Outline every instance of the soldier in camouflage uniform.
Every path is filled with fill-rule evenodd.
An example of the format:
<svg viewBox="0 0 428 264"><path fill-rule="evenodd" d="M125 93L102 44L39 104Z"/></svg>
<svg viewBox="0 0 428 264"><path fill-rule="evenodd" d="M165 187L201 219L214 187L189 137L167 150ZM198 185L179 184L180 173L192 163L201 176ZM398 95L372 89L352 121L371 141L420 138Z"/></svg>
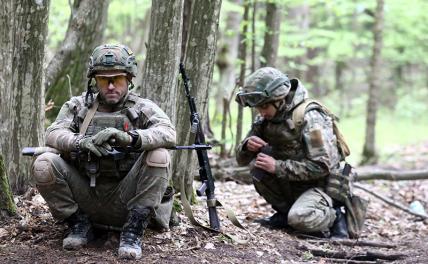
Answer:
<svg viewBox="0 0 428 264"><path fill-rule="evenodd" d="M291 227L301 232L342 237L348 237L345 218L339 207L335 205L335 201L324 192L326 178L332 169L336 167L343 158L338 150L336 137L333 131L332 118L317 107L308 107L304 114L304 122L299 126L292 121L293 111L308 98L307 92L299 80L295 79L290 80L286 75L274 68L266 67L256 71L248 77L244 86L237 94L236 101L243 106L255 107L259 114L247 136L236 149L236 157L239 165L250 165L254 185L258 193L265 198L277 212L271 217L262 221L262 224L275 228Z"/></svg>
<svg viewBox="0 0 428 264"><path fill-rule="evenodd" d="M63 242L63 248L71 250L85 246L93 236L93 226L115 228L121 230L119 252L121 258L141 258L141 237L148 224L162 228L168 228L172 205L173 190L169 185L169 153L165 148L175 145L176 136L175 129L167 116L155 103L128 90L132 85L132 78L137 74L137 63L131 50L123 45L102 45L95 48L91 56L87 75L89 79L87 92L72 98L63 105L55 121L47 130L45 139L47 146L57 149L60 154L45 153L37 157L33 165L33 174L39 191L46 201L53 216L68 223L70 232ZM114 159L111 155L112 147L126 149L131 148L138 152L127 152L123 157ZM94 80L96 87L92 87Z"/></svg>

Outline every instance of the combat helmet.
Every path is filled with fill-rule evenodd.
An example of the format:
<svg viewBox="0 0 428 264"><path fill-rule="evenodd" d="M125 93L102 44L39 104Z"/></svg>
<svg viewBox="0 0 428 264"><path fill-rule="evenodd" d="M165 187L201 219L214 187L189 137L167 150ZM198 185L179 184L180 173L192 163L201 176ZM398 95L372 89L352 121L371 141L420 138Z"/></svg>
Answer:
<svg viewBox="0 0 428 264"><path fill-rule="evenodd" d="M92 53L89 59L89 66L87 72L87 77L92 78L97 72L107 70L123 70L132 77L135 77L137 73L137 63L135 57L133 53L127 46L120 44L104 44L95 48Z"/></svg>
<svg viewBox="0 0 428 264"><path fill-rule="evenodd" d="M248 77L244 85L237 94L235 100L242 106L256 107L264 104L280 100L286 97L290 90L291 85L288 76L280 71L274 68L270 67L264 67L257 70Z"/></svg>

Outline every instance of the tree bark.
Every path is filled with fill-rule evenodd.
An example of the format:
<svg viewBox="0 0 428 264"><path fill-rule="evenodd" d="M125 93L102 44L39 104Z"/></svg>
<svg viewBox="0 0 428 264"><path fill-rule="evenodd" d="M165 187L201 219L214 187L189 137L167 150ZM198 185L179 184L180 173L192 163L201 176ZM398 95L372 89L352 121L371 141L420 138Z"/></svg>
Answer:
<svg viewBox="0 0 428 264"><path fill-rule="evenodd" d="M135 29L135 25L131 25L126 36L125 37L138 35L140 37L134 37L131 41L130 47L136 56L138 60L139 56L147 54L147 48L149 39L150 27L150 20L151 8L148 8L145 12L145 14L143 18L137 22L137 29ZM140 86L142 82L143 78L141 73L144 72L144 67L145 61L138 61L138 72L140 73L132 80L136 86L135 91L138 92L141 88ZM104 40L106 37L104 34Z"/></svg>
<svg viewBox="0 0 428 264"><path fill-rule="evenodd" d="M2 65L0 69L0 115L1 119L0 128L1 137L0 142L1 150L6 166L6 171L9 176L12 189L20 193L25 191L29 182L29 170L30 160L21 156L20 151L23 146L37 146L41 144L44 119L43 102L44 95L43 88L43 63L45 51L44 47L46 38L49 9L49 1L41 1L10 0L2 2L0 9L0 58Z"/></svg>
<svg viewBox="0 0 428 264"><path fill-rule="evenodd" d="M50 62L46 70L46 79L45 83L46 101L53 100L56 105L60 106L71 97L69 90L73 95L77 95L86 90L87 84L86 74L88 65L88 60L93 49L100 44L106 23L107 19L107 12L109 4L109 0L75 0L73 4L66 34L64 39L58 50ZM59 111L59 108L55 108L47 113L47 118L55 118Z"/></svg>
<svg viewBox="0 0 428 264"><path fill-rule="evenodd" d="M164 110L173 122L175 122L176 107L175 103L177 94L177 78L181 52L183 1L175 1L171 2L166 0L158 1L153 0L151 11L149 40L146 59L143 72L141 95L154 101L160 108Z"/></svg>
<svg viewBox="0 0 428 264"><path fill-rule="evenodd" d="M193 0L184 0L183 13L183 18L182 35L181 54L180 61L183 62L185 54L188 37L190 26L191 16L191 12L192 4Z"/></svg>
<svg viewBox="0 0 428 264"><path fill-rule="evenodd" d="M263 67L267 66L274 67L276 66L277 55L279 46L279 38L281 19L281 11L278 4L275 2L269 2L269 0L266 4L266 14L265 19L266 29L264 37L264 43L263 48L261 54L262 61L261 62L261 66Z"/></svg>
<svg viewBox="0 0 428 264"><path fill-rule="evenodd" d="M209 89L211 85L216 51L219 16L221 4L221 0L206 1L198 0L193 2L191 14L190 26L185 53L185 66L190 82L190 93L195 99L196 106L200 116L201 124L205 121L208 102ZM184 177L187 197L192 195L192 186L196 161L194 151L177 151L173 158L173 181L176 188L180 186L181 179ZM195 142L190 142L190 117L188 104L185 96L184 89L180 88L178 93L177 108L177 117L176 124L178 145L192 144Z"/></svg>
<svg viewBox="0 0 428 264"><path fill-rule="evenodd" d="M8 178L4 164L2 155L0 153L0 220L6 216L10 216L15 214L16 212L16 207L13 200L13 196L10 187Z"/></svg>
<svg viewBox="0 0 428 264"><path fill-rule="evenodd" d="M378 159L378 155L376 149L375 137L376 119L379 98L378 92L381 87L380 85L381 67L381 54L383 43L384 6L384 0L377 0L377 4L373 32L374 38L373 51L371 61L371 69L369 77L369 95L367 105L366 127L365 136L365 141L363 151L363 157L362 164L375 164Z"/></svg>
<svg viewBox="0 0 428 264"><path fill-rule="evenodd" d="M242 31L240 35L240 40L239 53L238 58L241 63L240 68L239 83L239 87L244 87L246 68L247 43L246 35L248 30L247 20L248 22L250 4L248 0L245 0L244 5L244 14L243 18L244 24ZM242 139L242 129L243 123L242 125L243 115L243 108L241 105L237 105L238 109L237 119L236 132L235 146L238 146Z"/></svg>
<svg viewBox="0 0 428 264"><path fill-rule="evenodd" d="M219 50L220 51L217 57L217 64L219 71L220 78L215 95L215 113L213 117L214 120L219 120L222 112L224 99L229 97L230 92L233 90L236 84L236 76L235 65L238 54L239 40L239 33L238 35L241 19L241 14L236 11L230 11L227 13L225 34L222 37L224 43ZM234 3L239 4L242 0L235 0Z"/></svg>

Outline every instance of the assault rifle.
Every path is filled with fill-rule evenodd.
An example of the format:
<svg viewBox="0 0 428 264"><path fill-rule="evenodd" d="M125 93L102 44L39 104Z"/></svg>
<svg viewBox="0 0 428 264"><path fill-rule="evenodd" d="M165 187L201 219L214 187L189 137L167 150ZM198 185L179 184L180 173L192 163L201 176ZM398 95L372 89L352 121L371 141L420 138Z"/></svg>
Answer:
<svg viewBox="0 0 428 264"><path fill-rule="evenodd" d="M197 196L203 196L204 192L207 198L207 202L209 217L210 227L215 230L220 230L220 224L217 212L217 202L214 191L215 191L214 179L213 178L206 149L194 149L196 150L199 166L199 173L200 179L202 183L200 187L196 190ZM189 85L188 83L189 79L186 74L183 63L180 63L179 67L179 71L182 78L185 90L185 94L187 98L189 106L190 111L191 137L194 138L194 145L205 145L205 137L202 128L198 112L197 111L195 102L194 97L190 95Z"/></svg>
<svg viewBox="0 0 428 264"><path fill-rule="evenodd" d="M41 154L45 152L49 152L57 154L61 154L60 153L57 149L49 147L24 147L21 153L24 156L36 156ZM135 152L139 152L138 151L131 147L123 148L113 147L111 151L107 151L109 157L113 158L113 160L120 160L124 158L127 153ZM167 149L176 150L205 150L210 149L213 147L210 145L204 144L200 145L192 144L194 145L184 146L175 146L167 148ZM75 155L78 153L71 153Z"/></svg>

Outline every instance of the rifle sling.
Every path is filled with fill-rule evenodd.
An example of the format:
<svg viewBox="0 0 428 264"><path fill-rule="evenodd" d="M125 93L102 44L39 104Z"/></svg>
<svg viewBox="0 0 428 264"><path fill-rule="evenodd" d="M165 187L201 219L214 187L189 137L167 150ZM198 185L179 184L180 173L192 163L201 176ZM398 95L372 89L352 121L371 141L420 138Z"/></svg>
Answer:
<svg viewBox="0 0 428 264"><path fill-rule="evenodd" d="M218 230L216 230L208 226L203 225L197 220L195 218L192 212L191 206L186 196L184 185L184 176L181 181L180 188L180 196L184 211L186 216L190 221L193 225L202 227L202 228L218 233L220 233L231 239L233 241L239 244L245 244L249 242L249 239L240 239L237 237L228 233ZM217 199L216 206L222 206L225 210L228 218L234 225L243 230L247 231L250 236L253 237L249 230L246 229L239 221L236 217L232 210L226 207L221 203Z"/></svg>
<svg viewBox="0 0 428 264"><path fill-rule="evenodd" d="M93 105L92 106L87 113L81 126L80 127L79 133L83 136L85 135L88 127L98 108L99 103L97 99L98 98L96 98Z"/></svg>

